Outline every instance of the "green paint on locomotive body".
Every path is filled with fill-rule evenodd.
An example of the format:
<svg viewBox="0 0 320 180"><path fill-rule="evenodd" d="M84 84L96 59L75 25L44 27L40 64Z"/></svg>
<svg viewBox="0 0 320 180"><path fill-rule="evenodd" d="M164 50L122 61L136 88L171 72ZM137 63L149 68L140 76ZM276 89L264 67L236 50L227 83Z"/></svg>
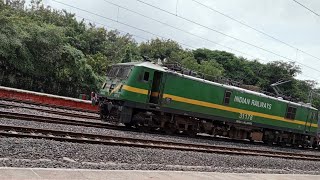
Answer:
<svg viewBox="0 0 320 180"><path fill-rule="evenodd" d="M306 131L310 133L314 133L317 131L317 127L311 126L310 128L304 123L309 122L308 115L312 112L317 113L317 109L297 104L299 103L287 102L271 97L266 96L266 95L239 88L223 85L202 80L173 73L167 73L167 75L163 93L166 94L187 98L179 101L172 100L172 102L162 105L165 107L200 113L210 115L222 117L234 120L234 122L246 124L257 123L269 126L285 128L302 133ZM285 119L285 117L288 105L298 108L297 109L295 120ZM228 105L224 104L225 90L231 91L230 103ZM218 108L206 107L212 105L201 105L202 102L206 102L214 105L222 106L222 110ZM280 119L283 118L283 120L279 120L266 117L267 115L276 116ZM201 102L194 102L188 103L189 99L196 100ZM260 116L250 115L251 112L256 112ZM317 120L316 118L310 122L314 124L317 124ZM240 112L245 109L245 112Z"/></svg>
<svg viewBox="0 0 320 180"><path fill-rule="evenodd" d="M260 127L281 128L293 132L315 134L317 130L318 117L311 119L309 114L312 112L317 114L317 109L300 104L282 100L259 93L231 86L215 83L165 70L163 67L147 62L137 63L126 63L118 65L131 67L130 72L126 78L121 79L108 77L107 84L115 84L114 86L119 88L112 92L106 87L101 90L100 94L110 99L116 100L127 101L143 104L148 104L151 94L152 83L154 72L163 72L160 89L159 104L160 108L168 108L189 114L196 113L211 116L221 117L233 122L247 125L256 124ZM285 118L288 104L297 108L295 119L293 120ZM231 95L229 104L224 104L225 90L231 90ZM144 74L148 71L149 75L146 80Z"/></svg>
<svg viewBox="0 0 320 180"><path fill-rule="evenodd" d="M152 79L153 78L152 73L153 75L154 70L147 68L139 66L135 66L132 70L132 71L126 85L130 87L137 88L136 92L133 92L128 90L124 90L121 95L122 98L126 100L135 102L140 103L146 103L148 100L148 96L149 90L151 87L149 81L145 81L141 79L143 78L142 76L144 72L149 72L149 76L148 80Z"/></svg>

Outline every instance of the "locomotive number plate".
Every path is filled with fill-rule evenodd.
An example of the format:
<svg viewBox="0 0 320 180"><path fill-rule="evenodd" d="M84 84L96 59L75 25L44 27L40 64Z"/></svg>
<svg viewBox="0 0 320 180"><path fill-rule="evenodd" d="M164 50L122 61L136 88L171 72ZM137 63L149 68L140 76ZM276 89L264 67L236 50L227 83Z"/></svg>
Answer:
<svg viewBox="0 0 320 180"><path fill-rule="evenodd" d="M253 115L242 113L240 113L239 116L240 119L249 120L253 120Z"/></svg>

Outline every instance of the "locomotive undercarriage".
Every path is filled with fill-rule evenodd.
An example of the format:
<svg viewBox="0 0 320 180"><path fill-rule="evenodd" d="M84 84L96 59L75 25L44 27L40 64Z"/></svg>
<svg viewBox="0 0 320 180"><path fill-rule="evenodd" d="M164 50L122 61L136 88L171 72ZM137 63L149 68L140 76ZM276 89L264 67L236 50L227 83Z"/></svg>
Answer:
<svg viewBox="0 0 320 180"><path fill-rule="evenodd" d="M123 106L123 103L119 101L112 101L104 99L106 100L100 101L100 116L103 121L105 121L125 124L128 127L132 127L146 131L162 131L168 134L182 133L190 136L194 136L198 133L203 133L215 136L221 136L233 139L238 139L254 141L261 141L269 145L276 144L283 146L304 147L318 147L317 142L315 138L311 136L300 134L284 131L262 128L240 124L214 120L201 119L189 116L185 116L171 113L166 113L154 110L148 110L137 108Z"/></svg>

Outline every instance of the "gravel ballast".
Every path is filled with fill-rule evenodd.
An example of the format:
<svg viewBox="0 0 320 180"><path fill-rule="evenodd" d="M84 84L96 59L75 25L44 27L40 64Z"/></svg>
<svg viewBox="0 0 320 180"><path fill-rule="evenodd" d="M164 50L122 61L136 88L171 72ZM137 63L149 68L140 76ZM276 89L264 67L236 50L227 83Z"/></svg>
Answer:
<svg viewBox="0 0 320 180"><path fill-rule="evenodd" d="M300 153L320 155L320 151L312 151L304 149L283 148L275 146L268 146L257 144L240 143L221 140L201 138L196 138L171 136L162 134L154 134L137 132L121 131L117 130L96 128L76 126L45 123L28 121L7 119L5 118L0 118L0 124L4 125L23 126L34 128L42 128L56 130L62 130L76 132L80 132L96 134L105 135L119 136L126 137L130 137L146 139L154 139L168 141L190 143L197 143L204 144L219 145L235 147L239 147L256 149L267 150L271 150ZM80 118L75 118L71 117L47 113L39 111L21 108L11 108L9 109L0 107L0 111L1 111L30 114L35 115L47 116L59 118L65 118L73 120L92 121L96 122L96 120L91 120ZM10 105L17 105L25 107L35 107L39 108L63 111L67 112L71 110L65 110L58 108L52 108L22 103L12 102L8 101L0 100L0 103L4 103Z"/></svg>
<svg viewBox="0 0 320 180"><path fill-rule="evenodd" d="M28 121L11 119L4 118L0 118L0 124L2 125L19 126L35 128L40 128L54 130L59 130L75 132L84 133L116 136L127 137L156 140L168 141L184 143L193 143L211 145L218 145L232 147L249 148L253 149L266 150L270 150L290 152L320 155L320 151L312 151L304 149L283 148L275 146L269 146L252 144L238 143L225 141L210 139L195 138L187 137L175 136L171 136L163 134L154 134L138 132L130 131L123 131L117 130L96 128L90 127L85 127L69 125L55 124L39 122Z"/></svg>
<svg viewBox="0 0 320 180"><path fill-rule="evenodd" d="M175 170L229 172L264 173L288 173L311 174L320 174L320 162L313 161L293 160L267 157L245 156L241 156L180 151L155 149L148 149L129 147L110 146L104 145L61 142L51 140L37 139L0 137L0 166L9 167L29 167L52 168L76 168L99 169L150 170ZM219 145L231 147L239 147L264 150L270 150L291 152L320 155L320 151L315 151L251 144L207 139L203 138L194 138L145 133L130 131L125 131L87 127L27 121L15 119L0 118L0 125L22 126L36 128L69 131L83 133L118 136L127 137L188 143ZM9 111L13 112L47 116L69 118L67 119L81 120L78 118L74 118L46 113L34 110L30 110L23 108L0 108L0 111Z"/></svg>
<svg viewBox="0 0 320 180"><path fill-rule="evenodd" d="M320 162L312 161L292 160L273 158L246 156L245 157L228 155L193 152L178 151L172 150L149 149L101 145L60 142L49 140L6 138L0 138L1 147L0 148L0 166L11 167L29 167L52 168L77 168L100 169L129 169L152 170L188 170L205 171L228 172L245 172L268 173L295 173L320 174Z"/></svg>

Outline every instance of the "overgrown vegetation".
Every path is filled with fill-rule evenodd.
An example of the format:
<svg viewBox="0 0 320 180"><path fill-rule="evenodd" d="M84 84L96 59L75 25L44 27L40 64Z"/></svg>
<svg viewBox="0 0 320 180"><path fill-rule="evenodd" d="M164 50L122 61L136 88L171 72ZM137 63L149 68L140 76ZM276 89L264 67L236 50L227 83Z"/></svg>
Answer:
<svg viewBox="0 0 320 180"><path fill-rule="evenodd" d="M249 60L245 58L236 56L229 52L205 49L190 50L182 48L177 42L170 40L155 39L138 44L130 34L122 35L117 31L111 31L76 19L74 14L43 7L39 1L32 1L31 8L25 9L24 2L17 0L7 0L7 5L0 0L0 85L49 93L67 96L76 97L81 93L87 93L98 88L104 79L107 66L114 63L136 61L141 60L142 55L158 61L177 62L188 68L216 77L226 77L250 85L259 86L262 90L273 92L270 84L283 80L290 80L292 81L279 87L284 94L305 102L307 101L310 90L315 88L316 83L312 81L302 81L294 78L301 72L300 67L291 62L275 61L264 65L256 60ZM315 98L314 105L320 106L319 99Z"/></svg>

